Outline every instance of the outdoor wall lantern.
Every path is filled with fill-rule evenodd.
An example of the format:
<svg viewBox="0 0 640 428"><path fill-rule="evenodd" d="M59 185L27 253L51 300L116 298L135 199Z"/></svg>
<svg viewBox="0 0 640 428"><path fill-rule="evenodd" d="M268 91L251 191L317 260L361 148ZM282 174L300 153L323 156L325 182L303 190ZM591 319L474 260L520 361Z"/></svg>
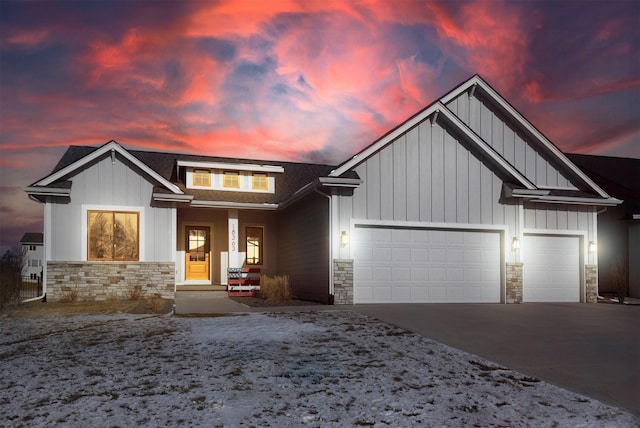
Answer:
<svg viewBox="0 0 640 428"><path fill-rule="evenodd" d="M342 248L346 247L349 243L349 237L347 232L346 231L342 231L340 237L340 245Z"/></svg>
<svg viewBox="0 0 640 428"><path fill-rule="evenodd" d="M517 237L513 237L512 242L512 251L514 252L520 250L520 239Z"/></svg>
<svg viewBox="0 0 640 428"><path fill-rule="evenodd" d="M588 248L588 252L591 254L595 254L597 251L597 243L594 241L589 241Z"/></svg>

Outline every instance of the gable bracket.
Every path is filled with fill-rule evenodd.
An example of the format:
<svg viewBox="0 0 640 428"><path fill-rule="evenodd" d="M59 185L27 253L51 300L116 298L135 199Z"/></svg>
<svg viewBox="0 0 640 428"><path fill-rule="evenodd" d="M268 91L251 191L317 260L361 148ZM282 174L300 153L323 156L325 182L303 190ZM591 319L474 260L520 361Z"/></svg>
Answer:
<svg viewBox="0 0 640 428"><path fill-rule="evenodd" d="M430 118L431 125L432 127L435 126L436 123L438 118L439 112L439 110L436 110L435 112Z"/></svg>
<svg viewBox="0 0 640 428"><path fill-rule="evenodd" d="M467 90L468 96L469 98L473 98L477 85L477 83L473 83Z"/></svg>

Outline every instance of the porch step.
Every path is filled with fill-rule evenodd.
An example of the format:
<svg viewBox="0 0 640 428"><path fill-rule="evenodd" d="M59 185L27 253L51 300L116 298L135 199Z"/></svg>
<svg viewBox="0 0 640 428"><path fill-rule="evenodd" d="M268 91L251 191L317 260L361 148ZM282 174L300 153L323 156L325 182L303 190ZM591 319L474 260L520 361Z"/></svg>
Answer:
<svg viewBox="0 0 640 428"><path fill-rule="evenodd" d="M209 299L217 299L228 298L228 294L225 286L225 290L212 290L208 291L200 290L195 291L191 290L186 290L178 289L176 292L176 300L183 298L187 298L190 299L194 298Z"/></svg>
<svg viewBox="0 0 640 428"><path fill-rule="evenodd" d="M201 291L205 292L220 291L226 291L228 286L222 285L176 285L176 292L187 291Z"/></svg>

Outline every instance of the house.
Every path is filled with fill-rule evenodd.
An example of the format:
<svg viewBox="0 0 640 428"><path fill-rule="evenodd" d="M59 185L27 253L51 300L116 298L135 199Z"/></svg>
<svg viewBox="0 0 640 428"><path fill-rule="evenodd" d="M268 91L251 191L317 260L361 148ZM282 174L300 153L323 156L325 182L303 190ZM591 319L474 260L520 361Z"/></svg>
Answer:
<svg viewBox="0 0 640 428"><path fill-rule="evenodd" d="M40 279L43 271L43 261L44 257L43 244L43 233L37 233L29 232L24 234L20 241L20 244L22 248L23 262L22 276L31 280L36 280Z"/></svg>
<svg viewBox="0 0 640 428"><path fill-rule="evenodd" d="M609 207L598 215L598 272L599 292L604 295L611 294L617 295L616 282L621 276L626 282L628 296L640 299L640 239L640 159L574 154L568 154L569 158L600 186L611 195L624 201L621 205Z"/></svg>
<svg viewBox="0 0 640 428"><path fill-rule="evenodd" d="M85 300L127 296L133 288L170 297L185 287L224 288L229 284L228 270L243 267L259 268L265 275L288 275L293 293L299 298L342 304L393 302L468 302L597 301L597 212L622 202L608 195L481 78L475 75L343 163L332 166L127 150L114 140L98 148L70 146L51 173L25 189L30 197L44 205L45 285L50 302L72 293Z"/></svg>

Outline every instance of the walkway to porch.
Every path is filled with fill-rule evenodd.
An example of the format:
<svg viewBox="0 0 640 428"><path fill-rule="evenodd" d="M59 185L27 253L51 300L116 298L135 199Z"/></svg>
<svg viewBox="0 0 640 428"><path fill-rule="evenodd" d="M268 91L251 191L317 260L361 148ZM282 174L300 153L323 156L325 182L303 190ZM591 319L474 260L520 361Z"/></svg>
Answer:
<svg viewBox="0 0 640 428"><path fill-rule="evenodd" d="M198 289L195 285L194 287L179 287L175 294L175 307L174 311L176 315L209 315L248 312L252 312L252 308L237 302L229 298L225 287L209 286L205 291L201 285ZM210 289L215 287L217 289Z"/></svg>

